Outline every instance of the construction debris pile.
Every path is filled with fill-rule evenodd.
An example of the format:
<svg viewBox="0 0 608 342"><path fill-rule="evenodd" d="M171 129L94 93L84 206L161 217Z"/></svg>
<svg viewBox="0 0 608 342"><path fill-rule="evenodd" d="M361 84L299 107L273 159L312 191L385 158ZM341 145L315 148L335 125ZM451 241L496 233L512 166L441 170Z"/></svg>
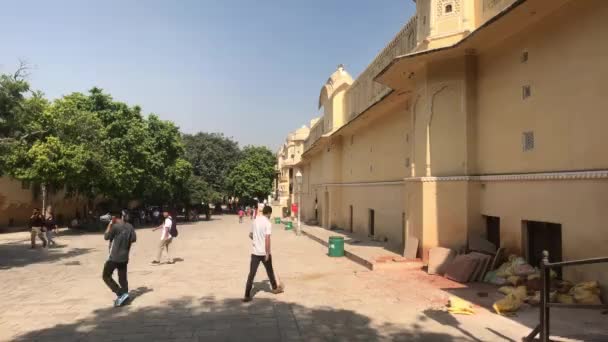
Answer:
<svg viewBox="0 0 608 342"><path fill-rule="evenodd" d="M432 248L429 252L428 273L440 275L454 281L462 283L475 282L484 282L499 286L498 291L506 296L495 302L493 308L499 314L507 315L515 312L525 303L532 305L538 305L541 300L541 290L542 286L540 270L530 265L523 258L516 255L511 255L503 263L505 248L497 248L489 241L479 238L469 239L468 249L464 249L459 252L447 248L439 247ZM568 281L557 279L557 274L551 269L550 292L550 302L569 304L602 304L599 283L595 281L590 281L574 284Z"/></svg>
<svg viewBox="0 0 608 342"><path fill-rule="evenodd" d="M488 272L495 269L498 264L504 257L504 248L497 249L494 245L485 239L477 238L471 238L469 241L468 253L464 250L458 253L452 249L440 247L431 248L429 252L428 273L441 275L447 278L461 283L476 282L480 282L484 280Z"/></svg>

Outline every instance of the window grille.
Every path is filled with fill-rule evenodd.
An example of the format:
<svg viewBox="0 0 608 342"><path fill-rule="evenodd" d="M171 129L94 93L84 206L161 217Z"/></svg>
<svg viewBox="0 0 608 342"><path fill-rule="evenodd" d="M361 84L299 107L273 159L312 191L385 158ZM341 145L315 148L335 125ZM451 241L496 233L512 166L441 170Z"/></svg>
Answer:
<svg viewBox="0 0 608 342"><path fill-rule="evenodd" d="M525 152L533 150L535 146L534 133L535 132L524 132L522 136L523 151Z"/></svg>

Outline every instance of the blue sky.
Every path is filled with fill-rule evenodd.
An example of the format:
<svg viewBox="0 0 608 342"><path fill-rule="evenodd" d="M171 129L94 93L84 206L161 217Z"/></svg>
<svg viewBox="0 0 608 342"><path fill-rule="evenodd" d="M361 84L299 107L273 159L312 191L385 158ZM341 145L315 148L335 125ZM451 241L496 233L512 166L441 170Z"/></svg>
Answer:
<svg viewBox="0 0 608 342"><path fill-rule="evenodd" d="M146 113L157 113L164 119L172 120L185 132L221 132L236 139L241 145L258 144L275 148L280 145L288 132L306 123L318 114L316 106L321 86L341 62L355 78L414 13L415 5L411 0L184 0L177 1L141 0L3 1L0 16L0 73L13 71L20 57L27 60L34 68L30 77L31 84L52 99L74 91L85 91L94 86L99 86L122 102L141 105Z"/></svg>

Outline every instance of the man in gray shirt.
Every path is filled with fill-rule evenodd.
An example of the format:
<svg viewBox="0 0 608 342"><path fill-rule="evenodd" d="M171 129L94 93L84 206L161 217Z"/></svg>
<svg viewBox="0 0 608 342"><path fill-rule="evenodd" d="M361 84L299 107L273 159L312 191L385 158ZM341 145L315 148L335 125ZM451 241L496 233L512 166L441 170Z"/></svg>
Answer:
<svg viewBox="0 0 608 342"><path fill-rule="evenodd" d="M105 231L104 238L110 241L110 255L104 266L103 273L103 279L106 284L117 296L114 305L121 306L129 298L128 291L127 266L129 259L129 254L132 243L136 242L136 234L132 225L116 216L113 216ZM118 270L118 278L120 286L116 283L112 277L114 270Z"/></svg>

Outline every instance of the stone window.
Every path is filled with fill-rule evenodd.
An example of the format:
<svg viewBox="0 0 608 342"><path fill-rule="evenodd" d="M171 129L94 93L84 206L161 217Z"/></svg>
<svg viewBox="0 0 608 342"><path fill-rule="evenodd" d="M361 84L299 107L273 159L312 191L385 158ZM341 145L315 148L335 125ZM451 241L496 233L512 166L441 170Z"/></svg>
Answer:
<svg viewBox="0 0 608 342"><path fill-rule="evenodd" d="M524 99L524 100L530 97L531 95L531 86L529 85L524 85L522 88L522 99Z"/></svg>
<svg viewBox="0 0 608 342"><path fill-rule="evenodd" d="M456 13L460 11L460 2L456 0L442 0L437 2L437 16L448 15L450 15Z"/></svg>
<svg viewBox="0 0 608 342"><path fill-rule="evenodd" d="M535 148L534 132L530 131L528 132L523 132L522 136L522 140L523 150L525 152L531 151Z"/></svg>

